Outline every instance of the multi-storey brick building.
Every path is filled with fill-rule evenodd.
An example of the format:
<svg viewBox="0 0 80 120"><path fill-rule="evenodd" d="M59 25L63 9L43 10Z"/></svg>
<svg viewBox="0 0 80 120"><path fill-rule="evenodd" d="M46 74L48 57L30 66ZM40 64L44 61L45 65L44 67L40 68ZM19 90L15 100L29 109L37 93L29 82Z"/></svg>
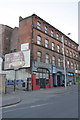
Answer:
<svg viewBox="0 0 80 120"><path fill-rule="evenodd" d="M34 90L42 88L50 88L54 86L60 86L62 85L65 78L64 68L63 49L63 42L62 42L64 39L64 43L65 57L66 71L67 83L71 80L74 85L76 80L75 74L75 70L78 70L78 44L72 40L67 36L60 31L54 27L38 16L34 14L26 18L19 17L19 28L16 28L12 31L11 36L10 43L9 41L10 47L10 51L8 52L19 51L21 50L21 45L27 43L29 43L30 53L31 51L30 58L30 68L27 68L23 70L27 73L26 78L28 78L28 74L31 75L32 85L32 89ZM20 72L21 70L17 71Z"/></svg>

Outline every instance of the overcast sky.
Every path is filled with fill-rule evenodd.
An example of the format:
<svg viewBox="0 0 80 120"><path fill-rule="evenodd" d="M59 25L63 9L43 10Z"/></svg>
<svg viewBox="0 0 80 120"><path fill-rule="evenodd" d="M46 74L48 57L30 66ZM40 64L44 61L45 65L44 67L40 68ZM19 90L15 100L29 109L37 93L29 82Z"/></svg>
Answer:
<svg viewBox="0 0 80 120"><path fill-rule="evenodd" d="M0 24L4 24L12 27L19 26L19 16L22 16L24 18L33 14L34 13L41 17L43 19L48 22L53 26L60 30L61 31L65 34L67 35L67 33L71 33L71 35L69 35L70 38L78 43L78 1L80 0L0 0Z"/></svg>

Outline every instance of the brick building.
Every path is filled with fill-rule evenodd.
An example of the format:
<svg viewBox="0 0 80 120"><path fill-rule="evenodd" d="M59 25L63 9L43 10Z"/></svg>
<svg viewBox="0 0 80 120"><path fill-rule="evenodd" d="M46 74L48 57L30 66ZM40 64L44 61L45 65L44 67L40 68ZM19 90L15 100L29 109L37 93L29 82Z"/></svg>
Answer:
<svg viewBox="0 0 80 120"><path fill-rule="evenodd" d="M32 90L34 90L42 88L51 88L54 86L62 86L65 75L64 77L64 68L63 49L63 42L62 42L64 39L64 49L65 57L66 71L67 83L72 80L72 84L75 84L76 81L75 70L78 70L78 61L79 63L78 54L78 44L72 40L63 33L54 27L44 20L38 16L34 14L30 16L25 18L19 17L19 28L15 28L10 30L11 31L9 45L10 45L9 52L9 53L12 52L20 51L21 49L21 45L27 43L29 44L30 52L30 67L25 69L22 69L18 71L17 79L20 79L20 72L22 75L22 72L25 73L23 79L30 77L31 77L32 83Z"/></svg>

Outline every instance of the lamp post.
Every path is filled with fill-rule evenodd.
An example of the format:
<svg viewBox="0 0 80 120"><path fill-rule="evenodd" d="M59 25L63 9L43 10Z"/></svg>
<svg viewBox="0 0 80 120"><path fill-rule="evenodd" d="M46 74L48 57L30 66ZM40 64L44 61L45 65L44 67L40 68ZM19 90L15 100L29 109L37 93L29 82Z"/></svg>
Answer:
<svg viewBox="0 0 80 120"><path fill-rule="evenodd" d="M64 44L64 37L62 35L62 40L63 52L63 59L64 69L65 81L65 89L66 87L67 80L66 75L66 68L65 61L65 57Z"/></svg>
<svg viewBox="0 0 80 120"><path fill-rule="evenodd" d="M5 56L0 53L0 57L1 57L3 61L2 62L2 70L4 70L4 66Z"/></svg>

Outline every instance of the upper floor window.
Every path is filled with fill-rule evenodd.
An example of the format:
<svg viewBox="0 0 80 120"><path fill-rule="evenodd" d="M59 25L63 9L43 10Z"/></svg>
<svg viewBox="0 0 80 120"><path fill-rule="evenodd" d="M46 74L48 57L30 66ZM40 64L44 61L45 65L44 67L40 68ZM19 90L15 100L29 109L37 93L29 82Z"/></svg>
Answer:
<svg viewBox="0 0 80 120"><path fill-rule="evenodd" d="M37 61L40 62L41 62L42 53L38 51L37 54Z"/></svg>
<svg viewBox="0 0 80 120"><path fill-rule="evenodd" d="M78 58L78 55L76 53L76 58Z"/></svg>
<svg viewBox="0 0 80 120"><path fill-rule="evenodd" d="M52 50L56 49L55 48L55 43L52 43Z"/></svg>
<svg viewBox="0 0 80 120"><path fill-rule="evenodd" d="M69 40L68 44L70 47L71 44Z"/></svg>
<svg viewBox="0 0 80 120"><path fill-rule="evenodd" d="M66 46L68 43L67 38L65 41Z"/></svg>
<svg viewBox="0 0 80 120"><path fill-rule="evenodd" d="M73 53L73 54L74 59L76 54L74 53Z"/></svg>
<svg viewBox="0 0 80 120"><path fill-rule="evenodd" d="M69 54L69 50L67 48L66 53L67 57Z"/></svg>
<svg viewBox="0 0 80 120"><path fill-rule="evenodd" d="M61 41L64 42L64 36L61 36Z"/></svg>
<svg viewBox="0 0 80 120"><path fill-rule="evenodd" d="M76 49L77 49L76 45L75 48Z"/></svg>
<svg viewBox="0 0 80 120"><path fill-rule="evenodd" d="M72 57L72 52L70 50L70 57Z"/></svg>
<svg viewBox="0 0 80 120"><path fill-rule="evenodd" d="M52 56L52 64L55 65L55 56Z"/></svg>
<svg viewBox="0 0 80 120"><path fill-rule="evenodd" d="M71 62L71 67L73 70L73 62Z"/></svg>
<svg viewBox="0 0 80 120"><path fill-rule="evenodd" d="M77 70L79 70L79 65L77 63Z"/></svg>
<svg viewBox="0 0 80 120"><path fill-rule="evenodd" d="M67 68L71 67L70 66L70 61L68 59L67 64Z"/></svg>
<svg viewBox="0 0 80 120"><path fill-rule="evenodd" d="M37 44L41 45L41 36L39 34L37 37Z"/></svg>
<svg viewBox="0 0 80 120"><path fill-rule="evenodd" d="M45 56L45 63L49 63L49 55L47 53Z"/></svg>
<svg viewBox="0 0 80 120"><path fill-rule="evenodd" d="M57 45L57 52L60 52L60 47L61 46Z"/></svg>
<svg viewBox="0 0 80 120"><path fill-rule="evenodd" d="M58 41L59 37L59 36L60 35L56 34L56 38Z"/></svg>
<svg viewBox="0 0 80 120"><path fill-rule="evenodd" d="M58 58L58 65L60 68L61 64L61 60L62 59Z"/></svg>
<svg viewBox="0 0 80 120"><path fill-rule="evenodd" d="M52 30L51 32L51 37L53 37L54 36L54 32Z"/></svg>
<svg viewBox="0 0 80 120"><path fill-rule="evenodd" d="M74 45L72 43L72 48L74 48Z"/></svg>
<svg viewBox="0 0 80 120"><path fill-rule="evenodd" d="M45 33L48 33L48 27L46 25L44 28Z"/></svg>
<svg viewBox="0 0 80 120"><path fill-rule="evenodd" d="M38 20L37 25L37 29L41 29L41 24Z"/></svg>
<svg viewBox="0 0 80 120"><path fill-rule="evenodd" d="M49 41L47 40L45 40L45 46L47 49L49 45Z"/></svg>
<svg viewBox="0 0 80 120"><path fill-rule="evenodd" d="M75 62L74 67L74 69L77 70L77 66Z"/></svg>

